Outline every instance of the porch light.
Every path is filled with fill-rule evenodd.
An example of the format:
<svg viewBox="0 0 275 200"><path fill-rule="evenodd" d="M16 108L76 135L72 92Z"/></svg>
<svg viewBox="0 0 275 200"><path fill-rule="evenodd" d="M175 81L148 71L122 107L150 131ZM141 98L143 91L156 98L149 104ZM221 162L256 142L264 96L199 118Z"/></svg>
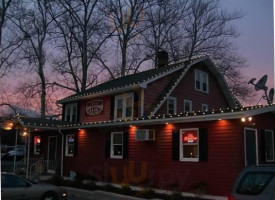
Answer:
<svg viewBox="0 0 275 200"><path fill-rule="evenodd" d="M245 117L242 117L241 120L243 122L247 121L246 120Z"/></svg>
<svg viewBox="0 0 275 200"><path fill-rule="evenodd" d="M4 124L1 124L1 127L5 130L11 130L13 127L13 121L11 120L6 120L2 123Z"/></svg>
<svg viewBox="0 0 275 200"><path fill-rule="evenodd" d="M254 118L250 117L249 116L248 121L252 121L252 119Z"/></svg>

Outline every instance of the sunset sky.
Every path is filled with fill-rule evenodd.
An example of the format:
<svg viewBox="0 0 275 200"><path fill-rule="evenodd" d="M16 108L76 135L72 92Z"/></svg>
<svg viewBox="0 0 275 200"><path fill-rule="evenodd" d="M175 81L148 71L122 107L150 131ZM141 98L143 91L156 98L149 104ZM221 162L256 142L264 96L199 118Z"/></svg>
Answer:
<svg viewBox="0 0 275 200"><path fill-rule="evenodd" d="M241 35L236 41L240 51L241 55L245 57L247 60L248 67L244 69L245 73L248 78L258 78L255 82L260 79L263 75L268 74L268 80L267 84L268 88L274 88L274 67L273 32L273 4L272 0L221 0L222 6L229 11L240 10L245 14L245 17L235 22L235 24ZM259 91L259 97L255 98L255 103L257 103L261 97L263 91Z"/></svg>

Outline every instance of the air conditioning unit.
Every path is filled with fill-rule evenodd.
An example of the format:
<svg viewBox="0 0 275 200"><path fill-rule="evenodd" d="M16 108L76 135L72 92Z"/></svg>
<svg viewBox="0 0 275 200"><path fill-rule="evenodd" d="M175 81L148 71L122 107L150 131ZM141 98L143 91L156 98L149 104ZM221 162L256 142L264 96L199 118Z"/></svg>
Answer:
<svg viewBox="0 0 275 200"><path fill-rule="evenodd" d="M153 129L138 129L137 131L136 129L135 140L138 141L154 141L155 139L155 130Z"/></svg>

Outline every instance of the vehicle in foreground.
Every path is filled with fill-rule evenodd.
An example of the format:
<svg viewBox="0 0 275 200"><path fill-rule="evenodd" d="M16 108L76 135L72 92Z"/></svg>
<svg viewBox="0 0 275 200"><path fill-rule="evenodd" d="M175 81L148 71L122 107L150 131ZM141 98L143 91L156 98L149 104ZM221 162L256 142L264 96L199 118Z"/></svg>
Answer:
<svg viewBox="0 0 275 200"><path fill-rule="evenodd" d="M237 178L233 186L231 194L228 198L228 200L275 200L275 165L265 165L261 166L254 166L248 167L243 169L240 174Z"/></svg>
<svg viewBox="0 0 275 200"><path fill-rule="evenodd" d="M2 173L1 176L1 192L2 200L26 200L24 199L31 200L63 200L67 199L67 194L64 190L57 186L44 183L35 183L22 178L15 175L6 173Z"/></svg>

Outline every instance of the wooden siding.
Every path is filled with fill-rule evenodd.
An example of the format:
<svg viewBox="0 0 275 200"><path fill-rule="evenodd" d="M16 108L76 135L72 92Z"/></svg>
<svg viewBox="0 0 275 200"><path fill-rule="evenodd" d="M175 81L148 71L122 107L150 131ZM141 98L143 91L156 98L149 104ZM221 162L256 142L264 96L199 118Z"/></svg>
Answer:
<svg viewBox="0 0 275 200"><path fill-rule="evenodd" d="M222 88L219 85L216 79L203 64L198 64L190 68L182 80L177 86L170 96L177 98L177 113L180 113L184 111L183 105L184 99L192 101L192 110L196 111L200 111L202 108L202 104L208 104L208 110L223 108L227 108L229 105L227 101L222 92ZM202 92L195 90L195 69L198 69L204 72L208 73L209 93ZM167 114L167 100L159 110L156 114Z"/></svg>
<svg viewBox="0 0 275 200"><path fill-rule="evenodd" d="M222 120L191 123L148 126L129 127L108 129L96 129L83 131L78 134L78 157L65 157L64 161L65 175L69 175L70 169L86 176L92 176L99 180L130 184L149 187L184 191L191 192L190 187L199 182L204 180L207 184L207 193L214 195L228 195L235 178L244 166L244 127L253 126L257 125L243 123L238 119L234 120ZM172 160L172 131L181 129L184 128L207 128L208 132L208 160L204 162L184 162ZM129 132L129 159L111 159L105 157L105 153L106 135L115 131ZM135 129L156 129L156 140L149 142L139 142L135 141ZM270 117L264 117L266 121L264 125L266 129L274 129L274 114Z"/></svg>

